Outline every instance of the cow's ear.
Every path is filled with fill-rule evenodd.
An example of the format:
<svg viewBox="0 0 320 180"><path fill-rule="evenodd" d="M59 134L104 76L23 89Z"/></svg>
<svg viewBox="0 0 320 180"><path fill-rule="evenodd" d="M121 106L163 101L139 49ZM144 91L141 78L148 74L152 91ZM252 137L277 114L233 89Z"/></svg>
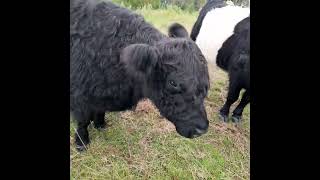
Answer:
<svg viewBox="0 0 320 180"><path fill-rule="evenodd" d="M138 79L144 78L150 75L154 69L157 63L159 58L159 54L158 50L154 47L146 44L133 44L124 48L121 52L120 57L120 61L124 64L126 69L129 74L135 78L140 78Z"/></svg>
<svg viewBox="0 0 320 180"><path fill-rule="evenodd" d="M187 31L185 27L178 23L173 23L173 25L172 23L168 29L168 36L174 38L188 38L189 36Z"/></svg>

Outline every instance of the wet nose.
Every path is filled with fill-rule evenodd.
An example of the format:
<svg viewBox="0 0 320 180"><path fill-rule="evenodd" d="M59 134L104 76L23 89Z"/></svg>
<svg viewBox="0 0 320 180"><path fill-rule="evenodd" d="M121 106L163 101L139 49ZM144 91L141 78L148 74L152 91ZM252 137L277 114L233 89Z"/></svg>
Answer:
<svg viewBox="0 0 320 180"><path fill-rule="evenodd" d="M208 121L205 121L205 123L202 123L198 125L197 126L194 130L194 132L192 136L190 137L194 138L198 137L206 133L207 133L208 129L208 123L209 125Z"/></svg>
<svg viewBox="0 0 320 180"><path fill-rule="evenodd" d="M204 134L209 130L207 129L200 129L196 128L195 131L195 132L192 137L193 138L195 138L200 136Z"/></svg>
<svg viewBox="0 0 320 180"><path fill-rule="evenodd" d="M208 129L199 129L197 128L195 129L196 133L197 134L201 135L206 133Z"/></svg>
<svg viewBox="0 0 320 180"><path fill-rule="evenodd" d="M200 121L197 122L199 122L196 127L196 129L203 130L209 129L208 128L209 124L208 120L204 120Z"/></svg>

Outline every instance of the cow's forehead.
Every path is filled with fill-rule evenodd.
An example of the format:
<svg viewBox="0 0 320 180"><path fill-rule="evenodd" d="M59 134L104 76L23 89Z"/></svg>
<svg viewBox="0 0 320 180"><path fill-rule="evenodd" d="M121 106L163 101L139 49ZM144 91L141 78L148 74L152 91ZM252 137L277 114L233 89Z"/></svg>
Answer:
<svg viewBox="0 0 320 180"><path fill-rule="evenodd" d="M190 72L182 71L178 71L174 72L171 72L170 76L169 74L170 79L174 79L179 81L179 83L187 85L188 87L192 89L201 88L205 88L205 86L208 86L208 81L205 79L208 78L204 75L206 74L202 75L201 75L198 73L193 72L189 71Z"/></svg>

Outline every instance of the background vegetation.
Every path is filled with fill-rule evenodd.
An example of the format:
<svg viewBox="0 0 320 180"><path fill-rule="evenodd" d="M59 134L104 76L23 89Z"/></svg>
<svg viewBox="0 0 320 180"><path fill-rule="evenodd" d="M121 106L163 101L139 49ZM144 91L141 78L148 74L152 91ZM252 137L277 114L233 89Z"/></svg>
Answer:
<svg viewBox="0 0 320 180"><path fill-rule="evenodd" d="M132 9L138 9L142 8L146 6L153 9L160 9L167 8L171 6L176 6L182 9L183 10L192 11L196 11L200 9L206 2L211 0L112 0L115 2L119 4L121 4ZM246 7L249 6L249 0L231 0L235 5L244 6Z"/></svg>

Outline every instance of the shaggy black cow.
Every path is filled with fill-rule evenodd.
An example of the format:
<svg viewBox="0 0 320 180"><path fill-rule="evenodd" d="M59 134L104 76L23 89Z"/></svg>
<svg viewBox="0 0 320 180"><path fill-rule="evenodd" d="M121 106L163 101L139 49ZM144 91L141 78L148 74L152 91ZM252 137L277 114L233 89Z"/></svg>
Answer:
<svg viewBox="0 0 320 180"><path fill-rule="evenodd" d="M234 122L239 122L240 118L241 120L242 113L245 107L250 101L250 17L247 17L236 25L234 30L234 34L227 39L223 44L221 48L218 52L217 58L216 62L219 67L228 72L229 76L229 89L227 99L224 105L220 111L220 115L224 121L227 121L230 107L235 101L237 101L241 90L246 89L239 104L233 112L232 118Z"/></svg>
<svg viewBox="0 0 320 180"><path fill-rule="evenodd" d="M209 80L207 64L203 55L195 43L189 39L170 38L161 33L151 25L144 21L144 18L124 8L117 6L110 2L91 2L83 0L70 0L70 13L71 17L70 26L70 49L71 53L70 66L70 111L77 123L76 145L78 150L84 150L85 145L89 144L89 135L87 129L91 119L94 123L95 128L105 128L106 124L104 117L106 111L120 111L132 108L141 99L146 97L152 100L162 115L174 124L178 133L186 138L194 138L207 132L208 122L203 102L209 87Z"/></svg>

